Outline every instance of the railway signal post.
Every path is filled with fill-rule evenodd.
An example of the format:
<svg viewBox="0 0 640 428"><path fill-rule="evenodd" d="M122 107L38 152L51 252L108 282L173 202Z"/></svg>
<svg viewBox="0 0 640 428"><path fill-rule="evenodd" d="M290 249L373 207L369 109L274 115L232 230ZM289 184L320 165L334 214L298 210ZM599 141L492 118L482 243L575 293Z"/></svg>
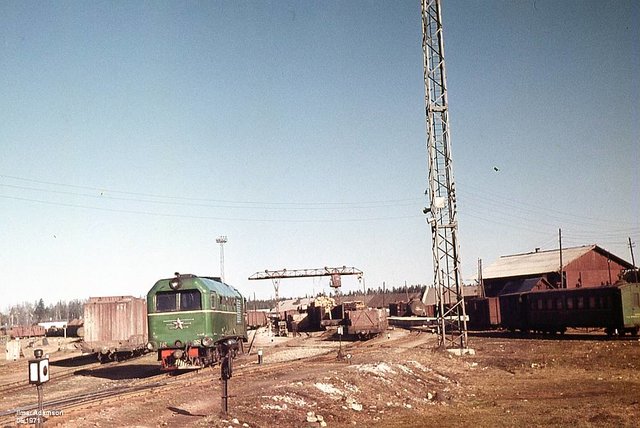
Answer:
<svg viewBox="0 0 640 428"><path fill-rule="evenodd" d="M232 363L234 355L232 350L228 346L224 350L224 355L221 361L221 369L222 391L222 413L226 415L228 412L228 400L229 396L228 391L228 381L232 376Z"/></svg>
<svg viewBox="0 0 640 428"><path fill-rule="evenodd" d="M38 428L42 427L43 419L43 384L48 382L50 374L49 373L49 358L43 358L43 353L42 349L37 349L33 351L35 359L29 360L29 383L36 385L38 397L38 407L37 414L35 419L36 425Z"/></svg>

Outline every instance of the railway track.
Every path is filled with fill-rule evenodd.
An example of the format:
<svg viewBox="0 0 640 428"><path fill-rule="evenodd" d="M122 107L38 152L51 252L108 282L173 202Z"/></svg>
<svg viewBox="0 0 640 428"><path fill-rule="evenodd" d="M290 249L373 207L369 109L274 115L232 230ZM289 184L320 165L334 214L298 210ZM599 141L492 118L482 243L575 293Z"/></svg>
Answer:
<svg viewBox="0 0 640 428"><path fill-rule="evenodd" d="M146 378L136 379L128 385L118 385L96 392L83 392L70 397L64 397L45 401L42 406L46 410L66 410L85 406L89 404L102 404L114 400L120 400L140 394L145 394L151 391L158 393L166 389L172 389L189 385L198 385L213 382L219 379L219 365L173 376L164 372ZM259 365L253 361L253 355L246 354L239 356L236 360L233 374L233 378L244 378L263 375L268 376L284 371L293 364L302 360L315 361L320 364L330 364L335 360L332 354L337 353L337 347L329 345L310 346L325 351L310 356L290 357L285 360L269 362ZM15 419L19 412L29 412L37 409L37 404L30 403L0 412L0 426L15 423ZM89 366L71 368L67 370L57 372L55 379L72 377L80 370L90 374L92 370L122 364L113 362L105 364L93 363ZM30 386L25 380L0 386L0 393L7 396L6 392ZM344 351L348 350L356 351L367 346L367 342L347 342L343 347ZM281 350L296 348L310 348L308 344L282 346ZM270 355L277 355L277 348L272 348Z"/></svg>
<svg viewBox="0 0 640 428"><path fill-rule="evenodd" d="M92 363L87 367L83 367L81 368L75 367L64 370L59 370L56 368L52 371L53 375L56 381L62 380L70 377L77 373L80 370L86 370L90 371L93 367L94 368L100 367L100 363ZM8 383L0 385L0 395L4 396L9 392L14 393L22 389L25 389L31 386L28 381L28 379L24 379L17 381Z"/></svg>
<svg viewBox="0 0 640 428"><path fill-rule="evenodd" d="M186 373L182 375L171 378L169 374L161 372L154 376L148 378L138 379L130 385L117 385L110 388L99 391L86 392L68 397L49 400L43 402L43 409L48 410L66 410L92 403L103 403L112 399L116 399L141 393L152 390L175 385L186 382L198 374L196 373ZM12 423L12 418L22 412L28 412L37 409L37 403L31 403L0 412L0 425L4 426L8 423Z"/></svg>
<svg viewBox="0 0 640 428"><path fill-rule="evenodd" d="M206 368L180 374L176 376L163 372L151 377L137 380L130 385L124 386L117 386L97 392L87 392L68 397L45 401L42 406L46 410L66 410L91 404L103 403L113 400L118 400L150 391L159 392L166 389L210 383L219 378L218 366ZM260 365L249 362L250 356L245 354L238 358L233 376L237 378L245 378L262 372L266 375L280 371L296 361L311 359L315 357L326 357L326 353L312 357L291 358L284 361L267 363ZM29 412L37 409L37 403L31 403L0 412L0 426L15 423L15 417L21 412ZM335 349L327 349L328 354ZM70 371L69 376L74 374Z"/></svg>
<svg viewBox="0 0 640 428"><path fill-rule="evenodd" d="M60 363L60 360L56 361L50 362L50 369L52 378L59 381L69 378L81 372L89 374L96 369L101 369L123 363L116 362L102 363L94 361L83 365L66 368L61 368L56 365L56 363ZM9 393L15 393L21 390L26 389L32 386L26 378L26 372L23 379L16 381L7 383L0 385L0 396L5 396ZM133 357L132 359L139 358L137 357ZM25 369L22 366L21 369ZM130 359L125 361L130 361Z"/></svg>

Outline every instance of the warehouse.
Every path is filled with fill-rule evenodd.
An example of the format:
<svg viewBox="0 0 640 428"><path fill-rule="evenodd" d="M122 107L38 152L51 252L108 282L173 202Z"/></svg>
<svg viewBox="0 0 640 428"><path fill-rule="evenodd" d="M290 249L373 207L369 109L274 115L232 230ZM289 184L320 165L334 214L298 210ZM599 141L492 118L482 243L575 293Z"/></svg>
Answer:
<svg viewBox="0 0 640 428"><path fill-rule="evenodd" d="M537 289L554 288L570 288L591 287L615 283L623 272L634 267L630 263L596 245L576 247L541 251L537 249L533 252L521 254L502 256L495 262L487 267L482 273L486 297L493 297L503 294L529 291ZM561 281L560 269L565 280Z"/></svg>

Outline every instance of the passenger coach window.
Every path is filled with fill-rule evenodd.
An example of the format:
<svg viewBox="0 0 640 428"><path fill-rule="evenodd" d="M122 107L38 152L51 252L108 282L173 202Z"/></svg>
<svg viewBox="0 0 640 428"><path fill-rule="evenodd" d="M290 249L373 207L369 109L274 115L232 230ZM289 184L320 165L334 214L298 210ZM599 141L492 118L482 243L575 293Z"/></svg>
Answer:
<svg viewBox="0 0 640 428"><path fill-rule="evenodd" d="M180 311L195 310L201 310L201 293L197 290L188 290L180 292Z"/></svg>
<svg viewBox="0 0 640 428"><path fill-rule="evenodd" d="M160 292L156 294L156 312L167 312L176 310L176 294L173 292Z"/></svg>

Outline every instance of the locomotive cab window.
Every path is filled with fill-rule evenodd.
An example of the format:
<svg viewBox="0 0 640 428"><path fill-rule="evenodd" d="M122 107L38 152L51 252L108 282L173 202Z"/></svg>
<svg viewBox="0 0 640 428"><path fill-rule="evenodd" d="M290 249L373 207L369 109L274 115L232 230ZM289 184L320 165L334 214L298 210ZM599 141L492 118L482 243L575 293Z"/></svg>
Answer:
<svg viewBox="0 0 640 428"><path fill-rule="evenodd" d="M179 292L180 298L180 311L197 310L202 310L201 299L201 293L197 290L187 290Z"/></svg>
<svg viewBox="0 0 640 428"><path fill-rule="evenodd" d="M158 292L155 297L156 303L156 312L168 312L176 310L176 292Z"/></svg>

